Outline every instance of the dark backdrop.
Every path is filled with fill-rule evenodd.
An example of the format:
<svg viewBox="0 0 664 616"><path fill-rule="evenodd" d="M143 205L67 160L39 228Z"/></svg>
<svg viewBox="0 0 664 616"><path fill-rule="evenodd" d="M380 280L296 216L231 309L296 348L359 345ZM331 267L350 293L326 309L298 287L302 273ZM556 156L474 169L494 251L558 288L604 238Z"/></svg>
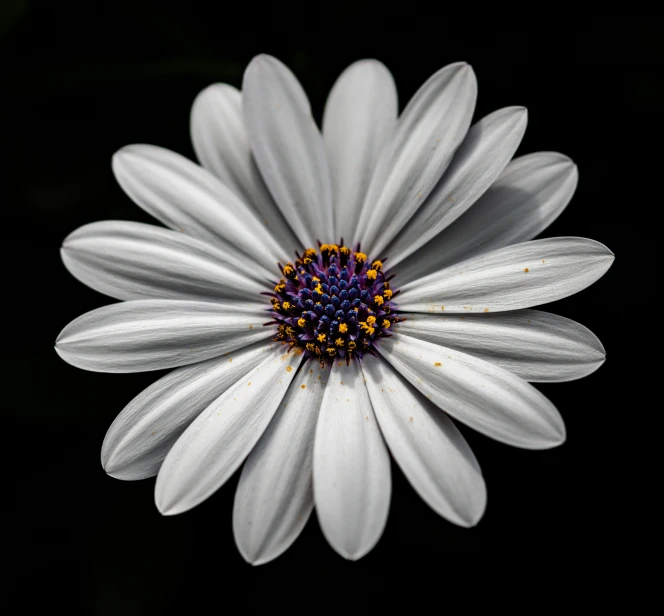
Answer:
<svg viewBox="0 0 664 616"><path fill-rule="evenodd" d="M422 19L404 14L400 28L356 15L358 30L321 11L279 20L278 10L251 5L247 14L188 10L188 2L172 9L159 3L107 4L3 2L0 30L3 71L3 191L6 316L4 332L5 483L11 522L7 528L13 591L27 606L45 599L53 607L66 606L66 613L133 614L179 612L195 595L222 609L243 581L256 589L242 601L249 607L260 601L264 584L279 580L281 593L267 596L275 607L285 600L297 611L307 605L300 595L307 573L317 574L333 595L365 585L365 599L385 590L423 593L427 571L436 575L433 590L447 601L454 593L453 578L508 574L509 580L496 604L522 592L526 572L537 576L533 589L547 599L579 585L586 600L594 603L631 565L625 550L635 542L632 515L648 507L629 459L646 466L644 448L635 459L630 453L655 410L647 395L648 363L634 345L659 333L642 333L655 300L656 254L651 246L658 203L647 187L661 176L648 150L657 130L656 113L664 98L662 27L645 18L637 22L606 18L558 27L551 32L517 26L478 30L449 18L435 34L421 29ZM161 518L153 503L153 480L125 483L105 476L98 459L106 428L129 400L157 378L158 374L110 375L80 371L59 360L52 348L58 332L72 319L111 300L83 286L67 273L57 253L63 237L82 224L103 219L150 220L119 188L111 174L110 157L121 146L135 142L154 143L193 157L188 131L190 104L201 89L217 80L240 86L243 69L254 54L273 53L293 69L309 94L318 121L330 86L344 67L358 58L377 57L391 69L398 85L401 108L424 80L449 61L471 62L480 82L476 119L502 106L517 104L529 107L529 126L518 154L553 149L569 155L579 166L581 182L571 204L544 234L589 236L608 245L618 255L611 271L591 288L546 308L588 325L604 342L609 358L599 372L577 382L537 386L559 407L567 425L568 441L556 450L533 452L512 448L463 429L484 470L489 492L487 514L474 530L458 529L429 510L394 466L392 504L386 532L377 547L357 564L344 561L326 545L314 516L291 550L271 564L254 569L245 563L234 546L230 519L237 474L207 502L182 516Z"/></svg>

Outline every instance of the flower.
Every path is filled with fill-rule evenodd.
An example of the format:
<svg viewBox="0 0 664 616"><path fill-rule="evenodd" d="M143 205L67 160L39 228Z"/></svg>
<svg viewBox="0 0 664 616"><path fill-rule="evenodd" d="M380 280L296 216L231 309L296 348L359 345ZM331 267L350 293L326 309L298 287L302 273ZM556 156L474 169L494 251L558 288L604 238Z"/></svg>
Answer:
<svg viewBox="0 0 664 616"><path fill-rule="evenodd" d="M541 152L512 159L526 128L525 108L503 108L470 125L476 98L476 79L470 66L460 62L439 70L420 88L397 120L397 94L391 75L381 63L372 60L353 63L337 80L327 101L321 135L312 117L306 95L289 69L273 57L255 57L245 72L242 92L220 83L200 93L192 109L191 132L200 166L172 152L151 145L126 146L113 157L113 172L128 196L168 228L122 221L94 222L75 231L63 242L62 259L71 273L90 287L123 301L86 313L65 327L55 343L58 354L74 366L100 372L130 372L174 368L131 401L112 424L102 445L102 463L109 475L130 481L157 475L155 498L162 515L179 514L203 502L244 463L234 503L233 531L244 559L257 565L277 557L295 541L315 506L321 527L332 548L348 559L358 559L374 547L387 521L391 485L388 449L416 491L438 514L460 526L475 526L485 510L486 489L478 463L452 418L499 441L527 449L551 448L565 441L564 422L555 407L530 382L570 381L593 372L604 362L604 347L588 329L563 317L529 308L576 293L601 277L611 265L614 254L594 240L572 237L533 240L564 210L576 187L577 167L562 154Z"/></svg>

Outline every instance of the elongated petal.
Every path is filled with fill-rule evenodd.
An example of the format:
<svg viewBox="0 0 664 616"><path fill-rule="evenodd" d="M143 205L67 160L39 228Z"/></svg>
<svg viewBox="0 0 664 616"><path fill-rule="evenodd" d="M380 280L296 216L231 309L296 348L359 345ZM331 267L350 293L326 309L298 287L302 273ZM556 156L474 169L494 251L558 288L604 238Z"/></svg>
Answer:
<svg viewBox="0 0 664 616"><path fill-rule="evenodd" d="M357 560L370 551L381 537L387 520L391 490L391 482L389 456L380 432L358 362L352 362L349 366L339 363L333 366L322 403L316 432L314 450L314 494L317 513L323 533L336 552L350 560Z"/></svg>
<svg viewBox="0 0 664 616"><path fill-rule="evenodd" d="M245 560L255 565L269 562L287 550L303 529L313 509L313 484L312 473L314 434L320 406L330 369L305 364L298 373L270 424L244 464L235 497L233 516L233 530L236 543Z"/></svg>
<svg viewBox="0 0 664 616"><path fill-rule="evenodd" d="M553 404L531 385L515 375L491 363L461 352L401 334L381 341L380 353L413 385L436 405L455 418L487 436L510 445L531 449L542 449L557 446L565 440L565 431L563 421Z"/></svg>
<svg viewBox="0 0 664 616"><path fill-rule="evenodd" d="M397 91L389 70L381 63L375 60L363 60L354 63L343 72L334 85L327 100L323 122L323 132L333 184L336 231L330 236L336 241L341 237L346 238L349 243L355 240L355 233L361 209L369 187L377 161L383 146L391 137L395 127L398 109Z"/></svg>
<svg viewBox="0 0 664 616"><path fill-rule="evenodd" d="M206 499L224 484L246 457L261 436L281 402L302 360L302 355L295 353L285 354L281 345L260 364L207 407L185 431L168 453L159 471L155 488L155 502L162 515L175 515L191 509Z"/></svg>
<svg viewBox="0 0 664 616"><path fill-rule="evenodd" d="M140 206L157 219L170 228L210 242L229 252L238 249L271 272L276 262L284 258L284 253L267 229L247 205L219 180L206 170L180 155L160 147L148 145L131 145L121 149L113 156L113 169L117 180L128 195Z"/></svg>
<svg viewBox="0 0 664 616"><path fill-rule="evenodd" d="M265 312L242 304L227 304L174 300L136 300L106 306L89 312L77 318L65 327L56 340L56 350L63 359L74 366L91 371L125 373L171 368L201 361L225 354L273 335L273 328L262 326L266 319Z"/></svg>
<svg viewBox="0 0 664 616"><path fill-rule="evenodd" d="M247 265L247 260L236 259L236 254L227 254L210 244L161 227L126 221L103 221L85 225L72 233L64 240L61 256L68 270L78 279L93 289L122 300L163 298L211 301L237 299L256 303L258 309L265 303L259 294L267 289L267 281L259 281Z"/></svg>
<svg viewBox="0 0 664 616"><path fill-rule="evenodd" d="M193 104L191 115L191 135L195 152L202 165L222 181L225 185L236 193L256 214L258 218L270 231L286 254L289 255L300 246L268 191L252 156L242 114L242 99L240 91L229 85L220 83L209 86L198 95Z"/></svg>
<svg viewBox="0 0 664 616"><path fill-rule="evenodd" d="M398 300L400 310L406 312L496 312L520 309L551 302L576 293L592 284L606 272L614 261L614 255L603 244L586 238L560 237L533 241L502 248L468 260L405 285Z"/></svg>
<svg viewBox="0 0 664 616"><path fill-rule="evenodd" d="M470 354L495 364L530 382L559 382L573 380L586 376L599 368L605 360L605 351L599 339L583 325L561 316L536 310L521 310L514 312L443 316L412 313L406 315L407 319L399 325L398 332Z"/></svg>
<svg viewBox="0 0 664 616"><path fill-rule="evenodd" d="M553 152L537 152L513 160L496 181L473 206L457 220L399 265L400 278L407 281L432 273L459 261L502 247L534 239L556 219L570 201L578 183L578 171L576 165L566 156Z"/></svg>
<svg viewBox="0 0 664 616"><path fill-rule="evenodd" d="M211 403L230 387L246 375L261 362L276 344L258 343L227 356L216 358L174 370L157 381L132 400L117 417L108 430L103 443L101 455L102 465L108 474L121 480L138 480L156 475L164 459L174 443L195 418Z"/></svg>
<svg viewBox="0 0 664 616"><path fill-rule="evenodd" d="M262 176L274 199L300 241L307 246L315 246L315 239L326 237L333 229L332 190L324 143L307 106L303 105L304 92L291 71L277 59L266 55L259 55L252 60L245 71L243 82L243 109L246 127L253 154Z"/></svg>
<svg viewBox="0 0 664 616"><path fill-rule="evenodd" d="M418 211L394 240L389 249L390 264L394 266L419 248L461 216L493 183L509 162L521 141L527 125L527 110L523 107L508 107L497 111L485 117L471 127L463 142L456 152L449 167ZM375 250L382 253L386 247L379 242Z"/></svg>
<svg viewBox="0 0 664 616"><path fill-rule="evenodd" d="M420 88L407 105L398 121L394 136L384 149L366 199L358 226L358 237L362 239L363 251L374 253L375 244L386 245L412 216L424 201L436 184L449 164L457 148L464 139L472 118L477 92L476 78L470 66L464 63L456 63L443 68L435 74Z"/></svg>
<svg viewBox="0 0 664 616"><path fill-rule="evenodd" d="M477 524L486 507L486 487L477 461L466 441L451 420L432 403L420 394L388 363L382 360L364 362L362 367L373 407L383 435L392 454L412 486L434 511L454 523L466 527Z"/></svg>

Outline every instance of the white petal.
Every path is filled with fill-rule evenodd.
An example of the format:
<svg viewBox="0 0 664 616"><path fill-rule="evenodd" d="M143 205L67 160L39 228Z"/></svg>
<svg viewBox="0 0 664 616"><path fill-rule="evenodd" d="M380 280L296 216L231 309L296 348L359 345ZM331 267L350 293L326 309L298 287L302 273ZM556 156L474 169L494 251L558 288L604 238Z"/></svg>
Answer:
<svg viewBox="0 0 664 616"><path fill-rule="evenodd" d="M113 156L113 169L117 180L128 195L141 207L168 227L210 242L229 252L239 249L270 271L276 262L284 258L283 250L262 223L246 204L219 180L206 170L180 155L160 147L136 144L122 148Z"/></svg>
<svg viewBox="0 0 664 616"><path fill-rule="evenodd" d="M363 60L354 63L343 72L334 85L327 100L323 122L323 132L333 185L336 231L330 236L336 241L343 237L350 243L355 240L355 233L360 213L381 149L391 136L395 128L398 109L397 91L389 70L381 63L375 60Z"/></svg>
<svg viewBox="0 0 664 616"><path fill-rule="evenodd" d="M525 132L527 121L527 110L523 107L508 107L497 111L485 117L471 127L463 142L456 152L451 164L421 207L393 241L388 252L392 267L414 252L457 219L490 187L511 159ZM379 243L375 249L381 254L385 247Z"/></svg>
<svg viewBox="0 0 664 616"><path fill-rule="evenodd" d="M375 254L374 245L385 246L412 216L432 190L449 164L457 148L464 139L473 115L477 91L477 82L471 67L464 63L456 63L443 68L435 74L420 88L407 105L398 121L394 136L384 148L368 193L357 230L364 252Z"/></svg>
<svg viewBox="0 0 664 616"><path fill-rule="evenodd" d="M260 294L267 289L267 280L261 281L247 265L247 259L237 259L237 254L227 254L206 242L156 226L126 221L102 221L85 225L72 233L64 240L61 256L68 270L78 279L92 288L115 298L124 300L156 298L212 301L235 299L256 303L258 308L266 304Z"/></svg>
<svg viewBox="0 0 664 616"><path fill-rule="evenodd" d="M222 355L274 335L274 328L263 326L267 318L265 311L241 304L227 304L174 300L136 300L105 306L82 315L67 325L56 339L56 350L63 359L74 366L91 371L125 373L171 368L201 361Z"/></svg>
<svg viewBox="0 0 664 616"><path fill-rule="evenodd" d="M404 315L407 319L398 325L398 332L470 354L495 364L529 381L540 382L559 382L573 380L586 376L599 368L605 360L605 351L598 338L583 325L558 315L535 310L521 310L514 312L443 316L412 313Z"/></svg>
<svg viewBox="0 0 664 616"><path fill-rule="evenodd" d="M399 265L400 279L407 281L432 273L454 263L497 248L533 239L554 221L568 204L577 186L578 172L576 165L566 156L552 152L538 152L512 160L496 181L476 203L457 220L410 257Z"/></svg>
<svg viewBox="0 0 664 616"><path fill-rule="evenodd" d="M232 385L245 376L263 360L276 344L258 343L227 356L205 361L173 370L135 397L120 413L110 427L105 437L101 454L102 465L108 474L116 478L126 480L138 480L156 475L163 460L174 443L195 418L211 403Z"/></svg>
<svg viewBox="0 0 664 616"><path fill-rule="evenodd" d="M255 565L263 564L276 558L289 548L303 529L313 508L313 489L312 472L314 436L319 410L330 370L311 362L302 366L270 424L244 464L235 497L233 516L233 530L236 543L245 560Z"/></svg>
<svg viewBox="0 0 664 616"><path fill-rule="evenodd" d="M380 352L406 379L435 404L453 417L491 438L514 446L532 449L550 448L561 444L565 438L565 430L561 416L551 402L530 384L513 374L491 363L452 349L397 333L392 337L381 341Z"/></svg>
<svg viewBox="0 0 664 616"><path fill-rule="evenodd" d="M198 95L193 104L191 116L191 132L194 149L203 166L216 176L248 205L271 232L286 254L290 254L300 246L268 191L252 156L242 114L242 103L240 91L229 85L220 83L209 86Z"/></svg>
<svg viewBox="0 0 664 616"><path fill-rule="evenodd" d="M467 527L476 525L483 513L486 505L486 487L477 461L466 441L451 420L434 405L415 390L391 365L384 361L369 359L362 366L371 400L382 433L393 456L409 481L426 503L437 513L456 524Z"/></svg>
<svg viewBox="0 0 664 616"><path fill-rule="evenodd" d="M462 262L404 285L397 301L401 312L494 312L521 309L554 301L578 292L598 280L609 268L615 257L603 244L590 239L573 237L558 237L527 242L498 249Z"/></svg>
<svg viewBox="0 0 664 616"><path fill-rule="evenodd" d="M370 551L380 538L387 522L391 490L391 481L389 455L379 430L369 397L358 362L353 362L348 366L338 361L332 369L321 407L315 438L314 453L314 496L318 518L324 535L336 552L350 560L357 560Z"/></svg>
<svg viewBox="0 0 664 616"><path fill-rule="evenodd" d="M245 71L243 82L243 108L246 128L254 157L267 186L285 218L301 242L308 247L315 246L315 240L320 238L324 242L333 229L332 188L323 139L304 101L306 97L298 81L289 69L275 58L265 55L259 55L252 60Z"/></svg>
<svg viewBox="0 0 664 616"><path fill-rule="evenodd" d="M175 515L195 507L218 490L240 465L261 436L282 400L302 360L302 354L293 353L285 354L281 344L264 361L207 407L186 430L171 449L160 468L155 488L155 502L160 512L165 515Z"/></svg>

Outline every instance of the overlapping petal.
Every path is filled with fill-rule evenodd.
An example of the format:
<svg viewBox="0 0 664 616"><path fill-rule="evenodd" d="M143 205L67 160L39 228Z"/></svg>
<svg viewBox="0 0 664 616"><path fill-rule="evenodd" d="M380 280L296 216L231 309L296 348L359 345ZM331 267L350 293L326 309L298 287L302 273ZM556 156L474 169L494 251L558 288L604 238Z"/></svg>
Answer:
<svg viewBox="0 0 664 616"><path fill-rule="evenodd" d="M296 539L304 527L314 507L312 470L314 436L319 410L329 373L329 367L322 368L305 364L295 377L272 421L244 464L236 493L233 514L233 529L236 543L245 560L255 565L266 563L282 554Z"/></svg>
<svg viewBox="0 0 664 616"><path fill-rule="evenodd" d="M235 299L256 303L257 309L265 305L260 293L267 289L268 278L261 279L247 261L232 253L227 253L206 242L160 227L127 221L102 221L86 225L73 232L65 239L61 252L63 261L70 272L86 285L109 296L124 300L164 298L206 301L219 301Z"/></svg>
<svg viewBox="0 0 664 616"><path fill-rule="evenodd" d="M333 366L323 398L315 436L313 473L316 510L322 531L330 544L344 559L357 560L370 551L382 535L387 520L391 490L391 482L389 456L378 426L358 362L354 361L347 367L340 361Z"/></svg>
<svg viewBox="0 0 664 616"><path fill-rule="evenodd" d="M448 312L493 312L515 310L548 303L576 293L587 287L603 276L613 263L614 255L605 245L590 239L573 237L558 237L527 242L498 249L462 262L404 285L398 300L400 311L437 313Z"/></svg>
<svg viewBox="0 0 664 616"><path fill-rule="evenodd" d="M235 352L230 356L216 358L176 369L164 376L134 398L116 418L108 430L103 443L101 454L102 465L108 474L116 478L126 480L138 480L156 475L163 460L174 443L195 418L221 394L256 367L276 345L258 343Z"/></svg>
<svg viewBox="0 0 664 616"><path fill-rule="evenodd" d="M532 449L550 448L561 444L566 437L562 418L552 403L530 384L510 372L491 363L461 352L402 334L398 334L381 342L380 354L417 389L445 412L474 429L497 440L514 446Z"/></svg>
<svg viewBox="0 0 664 616"><path fill-rule="evenodd" d="M271 328L263 327L266 317L264 311L238 303L226 304L176 300L134 300L105 306L82 315L66 326L56 340L56 350L63 359L74 366L92 371L121 373L147 371L182 366L219 356L274 335Z"/></svg>
<svg viewBox="0 0 664 616"><path fill-rule="evenodd" d="M385 146L377 165L362 211L357 230L364 252L373 253L376 244L386 245L409 220L431 192L449 164L457 148L464 139L471 122L477 93L477 84L473 70L465 63L456 63L448 66L435 73L416 93L405 108L399 120L393 137Z"/></svg>
<svg viewBox="0 0 664 616"><path fill-rule="evenodd" d="M284 354L282 347L272 351L266 359L207 407L185 431L176 442L166 457L159 471L155 488L155 502L161 513L165 515L175 515L191 509L206 499L223 485L244 460L261 436L281 402L302 360L302 355L296 353Z"/></svg>
<svg viewBox="0 0 664 616"><path fill-rule="evenodd" d="M343 238L349 242L354 241L357 222L380 154L384 145L391 137L395 127L398 109L397 91L391 74L383 64L375 60L362 60L351 65L341 74L331 91L326 103L323 124L323 132L333 185L336 230L327 238L333 241Z"/></svg>
<svg viewBox="0 0 664 616"><path fill-rule="evenodd" d="M392 454L413 487L434 511L456 524L467 527L475 525L483 514L486 504L486 487L477 461L466 441L451 420L432 403L420 394L387 362L381 360L364 362L362 367L372 404L383 435Z"/></svg>
<svg viewBox="0 0 664 616"><path fill-rule="evenodd" d="M292 72L277 59L266 55L259 55L252 60L246 69L243 80L243 112L251 149L261 174L275 201L296 235L305 247L315 246L316 239L324 238L334 230L332 187L323 139L311 115L305 94Z"/></svg>
<svg viewBox="0 0 664 616"><path fill-rule="evenodd" d="M413 253L461 216L493 183L509 162L517 148L525 132L527 121L527 110L522 107L508 107L497 111L485 117L471 127L447 170L419 209L390 245L389 250L390 265L394 266ZM374 250L384 253L385 245L379 242Z"/></svg>
<svg viewBox="0 0 664 616"><path fill-rule="evenodd" d="M137 144L124 147L113 156L113 169L117 180L128 195L143 209L170 228L210 242L229 253L240 250L255 263L271 271L277 261L284 258L283 250L265 226L248 206L231 190L205 169L180 155L157 146Z"/></svg>
<svg viewBox="0 0 664 616"><path fill-rule="evenodd" d="M227 187L231 189L256 213L258 218L271 232L286 255L290 255L299 245L289 226L268 191L252 156L242 113L242 99L240 91L227 84L218 83L207 87L197 96L192 107L191 118L191 135L195 152L202 165L222 181Z"/></svg>
<svg viewBox="0 0 664 616"><path fill-rule="evenodd" d="M561 316L536 310L521 310L512 312L464 315L452 314L446 316L410 313L397 329L400 333L464 352L493 363L531 382L562 382L584 377L598 369L604 362L606 355L601 342L589 329L574 321Z"/></svg>
<svg viewBox="0 0 664 616"><path fill-rule="evenodd" d="M538 152L513 159L500 176L478 201L453 223L399 265L399 277L405 282L430 274L450 265L497 248L534 239L556 219L571 200L578 182L578 171L576 165L566 156L553 152Z"/></svg>

